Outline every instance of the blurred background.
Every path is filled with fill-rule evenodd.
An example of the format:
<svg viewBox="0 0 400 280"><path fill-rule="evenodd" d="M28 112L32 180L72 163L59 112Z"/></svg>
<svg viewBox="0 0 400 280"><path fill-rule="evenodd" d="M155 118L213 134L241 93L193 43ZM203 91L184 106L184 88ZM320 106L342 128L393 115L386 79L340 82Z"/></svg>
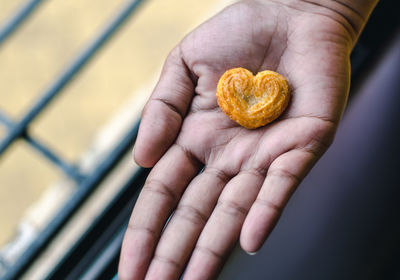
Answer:
<svg viewBox="0 0 400 280"><path fill-rule="evenodd" d="M29 125L29 135L44 145L67 164L86 176L96 167L102 156L123 133L124 129L131 126L138 119L140 111L158 77L163 61L169 52L182 38L191 29L232 1L151 0L142 2L111 39L98 51L90 62L79 73ZM125 0L108 1L104 0L65 1L59 0L33 1L25 0L2 0L0 4L0 30L5 28L24 7L35 4L30 14L26 14L19 27L0 42L0 114L10 122L16 123L24 116L74 61L130 2ZM0 264L0 276L10 266L71 196L79 183L67 175L59 167L36 150L26 139L19 138L9 146L0 159L0 246L3 269ZM6 136L8 128L4 123L0 125L0 140ZM134 173L135 165L128 159L125 173Z"/></svg>
<svg viewBox="0 0 400 280"><path fill-rule="evenodd" d="M114 276L122 236L131 210L148 171L137 167L131 159L130 150L134 141L141 109L156 82L164 60L168 53L183 37L186 33L234 0L150 0L136 1L118 0L112 1L98 0L65 1L59 0L0 0L0 146L0 205L0 279L110 279ZM306 239L317 233L305 230L299 221L325 219L315 214L322 205L309 204L306 193L311 192L318 197L315 187L338 175L319 171L318 175L311 174L303 189L293 200L273 236L267 254L251 260L237 248L222 274L220 279L263 279L268 274L274 279L318 279L324 272L313 274L317 268L310 264L311 254L306 258L303 254L312 250L299 244L314 244L314 248L324 246ZM398 22L394 1L383 1L379 5L352 55L352 85L351 101L371 78L371 72L393 48L398 49ZM387 279L383 278L345 277L341 274L331 274L331 279ZM336 258L326 260L334 266L321 266L320 271L335 271ZM352 225L361 217L349 215L347 222ZM330 241L332 246L339 248L343 241ZM339 259L349 253L345 251L333 254ZM333 195L321 199L320 204L333 199ZM342 148L350 143L343 135ZM285 263L297 268L292 270L283 268ZM398 61L398 55L392 55L388 61ZM360 142L364 141L363 131L358 131ZM320 250L312 256L318 260L322 254ZM389 166L396 166L393 162L381 159ZM340 194L334 183L331 191ZM360 121L348 130L361 126ZM341 183L342 189L348 189L346 183ZM344 154L340 147L335 154ZM299 258L310 262L300 264ZM353 209L349 202L346 209ZM293 256L290 263L287 256ZM348 159L335 159L342 162ZM343 197L351 194L341 193Z"/></svg>

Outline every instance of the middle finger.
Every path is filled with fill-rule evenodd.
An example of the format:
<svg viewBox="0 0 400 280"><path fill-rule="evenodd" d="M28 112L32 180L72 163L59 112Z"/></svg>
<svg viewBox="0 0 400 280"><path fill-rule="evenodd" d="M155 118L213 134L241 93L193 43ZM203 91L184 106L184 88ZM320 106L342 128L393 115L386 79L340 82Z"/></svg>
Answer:
<svg viewBox="0 0 400 280"><path fill-rule="evenodd" d="M262 184L265 178L265 174L255 170L242 171L228 183L224 189L212 214L202 232L196 245L184 275L184 279L213 279L219 272L227 256L233 248L239 237L241 227L248 212L257 195Z"/></svg>

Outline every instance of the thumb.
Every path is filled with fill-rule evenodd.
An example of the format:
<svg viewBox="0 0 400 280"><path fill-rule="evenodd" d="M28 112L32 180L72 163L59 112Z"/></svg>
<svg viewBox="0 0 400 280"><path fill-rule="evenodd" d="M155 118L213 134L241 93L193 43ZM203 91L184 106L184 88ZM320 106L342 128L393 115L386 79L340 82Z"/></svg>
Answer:
<svg viewBox="0 0 400 280"><path fill-rule="evenodd" d="M144 167L150 167L155 165L155 164L172 144L177 136L192 98L194 90L194 85L191 79L188 68L183 60L179 47L176 47L169 55L166 60L159 80L150 98L144 108L142 114L142 118L138 134L133 153L135 161L140 165Z"/></svg>

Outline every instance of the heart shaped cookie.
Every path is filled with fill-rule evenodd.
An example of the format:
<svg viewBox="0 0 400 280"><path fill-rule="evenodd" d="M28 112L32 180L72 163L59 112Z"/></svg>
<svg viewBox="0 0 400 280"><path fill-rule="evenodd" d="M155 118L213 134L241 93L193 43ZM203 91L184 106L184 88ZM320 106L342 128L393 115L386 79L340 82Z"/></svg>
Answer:
<svg viewBox="0 0 400 280"><path fill-rule="evenodd" d="M287 81L284 77L277 73L272 71L265 71L259 72L255 77L249 70L242 68L234 68L225 72L220 79L217 88L217 101L223 112L230 118L242 126L249 129L254 129L263 126L277 118L286 108L289 102L290 96L289 86Z"/></svg>

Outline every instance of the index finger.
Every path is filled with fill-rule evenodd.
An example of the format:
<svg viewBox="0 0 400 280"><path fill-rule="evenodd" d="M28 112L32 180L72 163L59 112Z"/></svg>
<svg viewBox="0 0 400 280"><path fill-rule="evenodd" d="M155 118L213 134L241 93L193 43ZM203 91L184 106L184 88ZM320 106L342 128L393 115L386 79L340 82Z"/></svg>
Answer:
<svg viewBox="0 0 400 280"><path fill-rule="evenodd" d="M151 172L136 203L123 241L119 267L119 277L122 279L142 279L146 273L156 245L160 236L162 230L168 218L178 202L183 191L195 175L199 172L201 165L190 153L180 146L175 143L167 152L156 165Z"/></svg>

